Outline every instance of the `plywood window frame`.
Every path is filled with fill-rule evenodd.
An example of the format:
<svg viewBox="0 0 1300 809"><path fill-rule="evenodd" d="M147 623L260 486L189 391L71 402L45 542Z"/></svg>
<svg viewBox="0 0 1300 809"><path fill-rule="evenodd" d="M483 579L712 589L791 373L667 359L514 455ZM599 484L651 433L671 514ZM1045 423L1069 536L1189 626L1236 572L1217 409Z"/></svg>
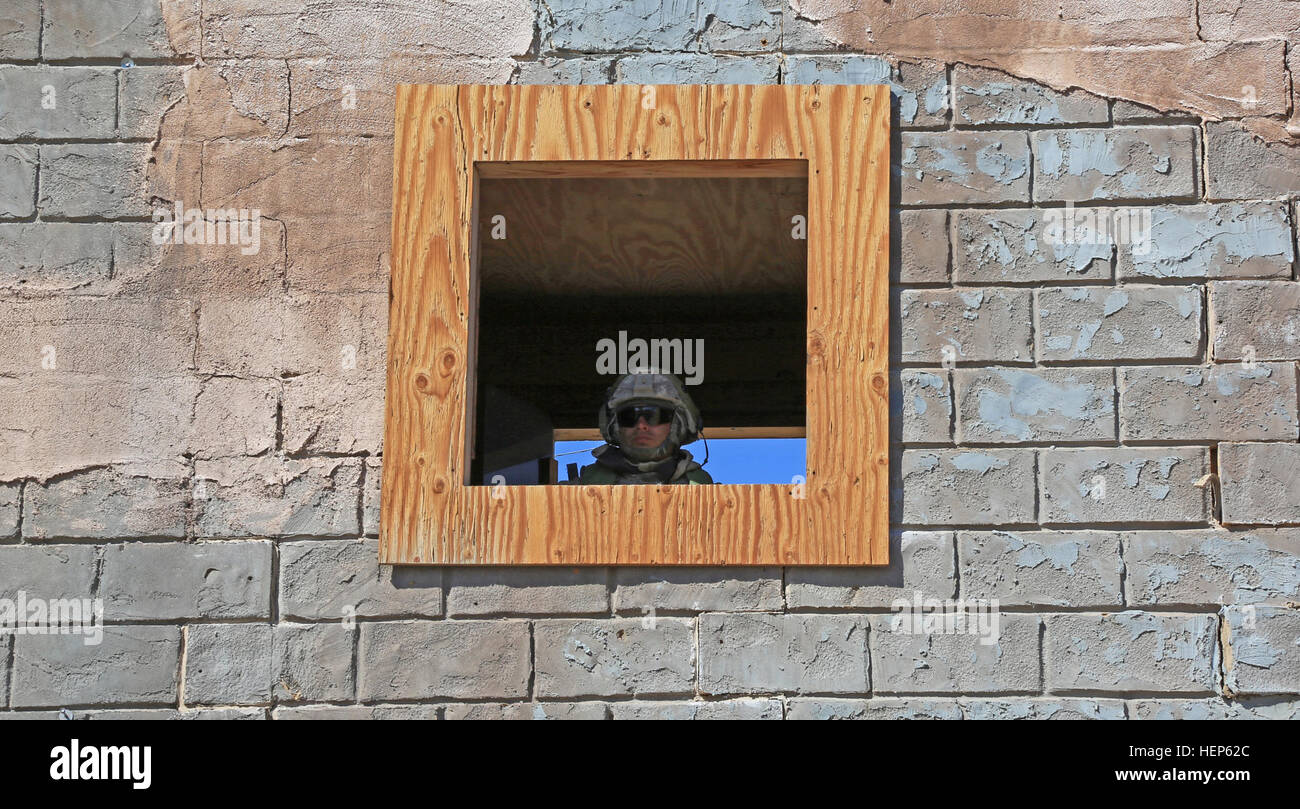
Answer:
<svg viewBox="0 0 1300 809"><path fill-rule="evenodd" d="M397 87L391 287L379 561L390 564L489 565L880 565L888 563L889 458L888 337L889 87L872 85L603 85L599 86L403 85ZM807 476L803 484L722 484L710 486L467 486L472 424L477 279L474 265L479 177L575 177L580 176L806 176L809 181L806 412Z"/></svg>

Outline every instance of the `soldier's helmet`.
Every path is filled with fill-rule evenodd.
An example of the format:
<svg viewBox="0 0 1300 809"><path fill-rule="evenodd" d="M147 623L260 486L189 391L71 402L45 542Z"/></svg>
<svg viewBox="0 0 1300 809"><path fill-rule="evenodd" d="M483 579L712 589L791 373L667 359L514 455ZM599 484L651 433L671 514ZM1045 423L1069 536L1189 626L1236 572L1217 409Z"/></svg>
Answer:
<svg viewBox="0 0 1300 809"><path fill-rule="evenodd" d="M670 443L673 450L697 440L702 426L701 414L679 378L672 374L649 372L623 374L608 389L597 420L605 442L615 445L620 443L616 414L624 407L641 404L657 405L674 409L672 428L666 443Z"/></svg>

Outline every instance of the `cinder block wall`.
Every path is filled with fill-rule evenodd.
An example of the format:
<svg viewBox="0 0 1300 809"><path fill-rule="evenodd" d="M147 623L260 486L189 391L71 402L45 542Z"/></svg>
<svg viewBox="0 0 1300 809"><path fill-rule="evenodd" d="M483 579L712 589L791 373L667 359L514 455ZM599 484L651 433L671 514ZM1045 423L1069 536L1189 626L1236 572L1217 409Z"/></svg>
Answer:
<svg viewBox="0 0 1300 809"><path fill-rule="evenodd" d="M58 715L210 718L459 717L1296 717L1300 712L1300 438L1297 410L1300 298L1296 256L1300 147L1284 126L1294 109L1285 25L1244 31L1208 0L1188 9L1225 48L1243 38L1267 74L1248 120L1213 121L1073 89L1065 92L964 61L848 52L820 15L774 0L714 4L711 0L387 2L369 8L280 0L9 1L0 18L0 596L103 598L109 629L98 647L75 636L0 636L0 718ZM894 563L887 569L393 569L376 566L387 306L393 88L397 82L888 83L894 85ZM999 598L1004 612L998 645L969 636L891 633L891 601L931 597ZM248 256L232 245L154 244L152 213L176 206L258 209L261 250ZM1152 244L1052 244L1044 236L1048 214L1068 204L1149 212ZM1146 30L1106 2L1112 30Z"/></svg>

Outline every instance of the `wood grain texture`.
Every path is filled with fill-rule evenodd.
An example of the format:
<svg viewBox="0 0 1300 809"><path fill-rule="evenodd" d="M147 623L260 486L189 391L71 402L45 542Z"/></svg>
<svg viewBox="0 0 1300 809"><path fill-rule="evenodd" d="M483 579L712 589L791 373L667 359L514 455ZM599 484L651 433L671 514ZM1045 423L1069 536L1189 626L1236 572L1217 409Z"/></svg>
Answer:
<svg viewBox="0 0 1300 809"><path fill-rule="evenodd" d="M876 86L656 86L654 109L643 108L640 86L421 86L398 86L396 109L392 277L381 516L380 561L405 564L482 564L879 565L888 563L888 88ZM807 482L801 485L664 486L465 486L474 299L477 161L808 161Z"/></svg>
<svg viewBox="0 0 1300 809"><path fill-rule="evenodd" d="M483 288L516 295L648 296L663 295L723 295L801 291L806 285L806 240L791 238L793 216L807 216L807 178L752 178L622 177L613 178L481 180L479 228L490 233L493 217L504 217L508 238L481 240L478 261Z"/></svg>
<svg viewBox="0 0 1300 809"><path fill-rule="evenodd" d="M679 178L803 178L807 178L807 162L803 160L618 160L614 161L586 161L577 166L571 161L505 161L499 162L479 161L474 165L483 179L504 179Z"/></svg>

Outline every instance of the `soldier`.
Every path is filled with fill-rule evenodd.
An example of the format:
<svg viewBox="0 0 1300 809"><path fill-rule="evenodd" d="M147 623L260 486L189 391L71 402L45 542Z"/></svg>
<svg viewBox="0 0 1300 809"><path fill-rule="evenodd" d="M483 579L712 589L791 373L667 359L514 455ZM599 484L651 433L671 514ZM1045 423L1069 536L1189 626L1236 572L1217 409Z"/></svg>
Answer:
<svg viewBox="0 0 1300 809"><path fill-rule="evenodd" d="M608 389L598 417L602 436L607 444L592 451L597 463L583 467L577 483L585 484L712 484L712 478L681 446L695 441L699 436L702 423L700 413L678 377L671 374L649 373L624 374Z"/></svg>

